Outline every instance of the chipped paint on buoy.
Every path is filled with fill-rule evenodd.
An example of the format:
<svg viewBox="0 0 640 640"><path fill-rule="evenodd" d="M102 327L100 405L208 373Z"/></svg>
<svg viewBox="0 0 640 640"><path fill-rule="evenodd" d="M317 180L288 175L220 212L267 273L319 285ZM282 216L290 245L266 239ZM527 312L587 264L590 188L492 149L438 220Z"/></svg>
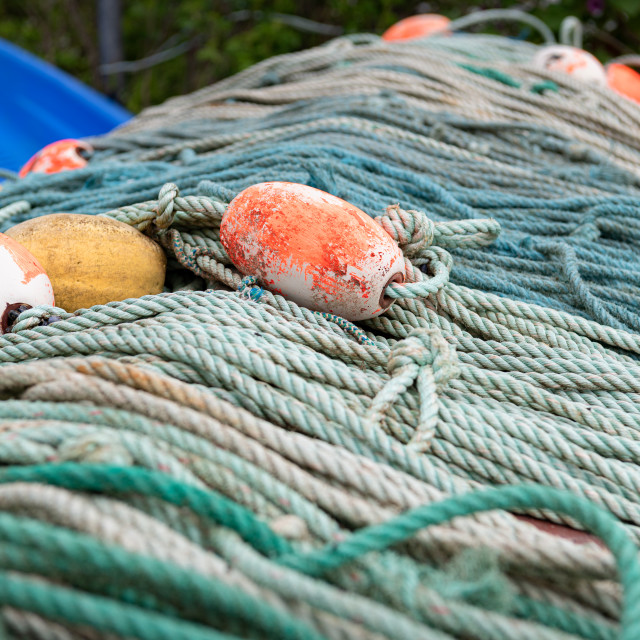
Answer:
<svg viewBox="0 0 640 640"><path fill-rule="evenodd" d="M602 86L606 86L606 73L601 63L591 54L581 49L566 45L552 45L541 48L533 58L534 67L567 74L578 80L583 82Z"/></svg>
<svg viewBox="0 0 640 640"><path fill-rule="evenodd" d="M332 195L305 185L282 182L269 182L255 185L243 191L230 203L221 223L221 240L234 265L245 275L255 275L264 287L310 309L332 313L353 321L371 318L383 313L393 302L383 294L389 282L403 282L405 266L402 252L393 239L365 213L356 207Z"/></svg>
<svg viewBox="0 0 640 640"><path fill-rule="evenodd" d="M9 314L13 311L25 306L30 307L40 305L54 305L54 297L52 285L47 275L42 267L38 262L28 251L12 238L0 233L0 334L5 333L9 327Z"/></svg>
<svg viewBox="0 0 640 640"><path fill-rule="evenodd" d="M19 177L24 177L29 173L43 173L50 174L70 170L82 168L87 165L87 157L93 153L93 148L87 143L83 141L72 139L65 139L49 144L35 154L21 169L19 173Z"/></svg>
<svg viewBox="0 0 640 640"><path fill-rule="evenodd" d="M387 29L382 35L382 39L388 41L411 40L438 34L449 34L448 28L451 21L447 17L437 14L421 14L408 17L399 21Z"/></svg>

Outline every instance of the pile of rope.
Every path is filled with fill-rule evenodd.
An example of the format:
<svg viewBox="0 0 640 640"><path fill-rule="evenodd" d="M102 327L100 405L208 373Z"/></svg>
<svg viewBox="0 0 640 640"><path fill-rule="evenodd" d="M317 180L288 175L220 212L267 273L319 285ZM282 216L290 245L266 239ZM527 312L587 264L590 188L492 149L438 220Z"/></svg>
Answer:
<svg viewBox="0 0 640 640"><path fill-rule="evenodd" d="M640 109L621 97L530 66L533 46L497 38L459 35L391 45L369 36L339 39L321 48L269 60L217 85L149 110L123 129L92 141L98 150L86 169L8 182L0 192L0 230L35 216L64 211L105 215L132 225L159 241L169 256L166 293L70 313L51 306L23 311L11 333L0 336L0 613L0 637L68 640L102 638L258 638L551 640L640 638L640 445L639 225ZM385 315L357 325L298 306L237 273L220 242L219 225L227 204L244 187L267 180L289 180L324 189L366 210L398 242L406 258L407 283L387 289L396 302ZM567 526L558 535L539 528L539 519Z"/></svg>

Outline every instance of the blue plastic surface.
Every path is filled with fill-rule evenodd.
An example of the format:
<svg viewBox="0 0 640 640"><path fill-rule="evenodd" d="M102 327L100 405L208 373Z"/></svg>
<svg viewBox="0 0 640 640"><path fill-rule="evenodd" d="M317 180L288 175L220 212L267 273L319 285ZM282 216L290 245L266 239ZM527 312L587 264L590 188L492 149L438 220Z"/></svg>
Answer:
<svg viewBox="0 0 640 640"><path fill-rule="evenodd" d="M0 38L0 80L2 89L0 103L0 167L16 171L35 153L47 144L63 138L78 138L105 133L131 118L131 114L122 107L53 66Z"/></svg>

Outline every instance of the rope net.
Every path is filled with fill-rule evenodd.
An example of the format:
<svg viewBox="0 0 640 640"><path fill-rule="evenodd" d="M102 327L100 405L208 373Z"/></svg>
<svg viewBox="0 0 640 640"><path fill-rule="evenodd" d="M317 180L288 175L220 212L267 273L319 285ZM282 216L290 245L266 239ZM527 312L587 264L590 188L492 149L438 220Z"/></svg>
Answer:
<svg viewBox="0 0 640 640"><path fill-rule="evenodd" d="M0 605L0 637L72 640L88 638L256 638L554 640L640 638L640 471L640 319L640 224L640 109L613 92L532 67L533 45L495 37L458 35L390 45L372 36L342 37L320 48L271 59L206 89L148 110L114 133L91 141L97 151L85 169L6 182L0 193L0 229L57 211L104 215L136 227L163 245L169 259L165 292L68 313L52 306L22 311L10 332L0 337ZM227 205L243 188L268 180L287 180L323 189L365 210L396 240L405 255L407 281L386 291L396 301L384 315L357 325L303 308L237 273L220 242L219 224Z"/></svg>

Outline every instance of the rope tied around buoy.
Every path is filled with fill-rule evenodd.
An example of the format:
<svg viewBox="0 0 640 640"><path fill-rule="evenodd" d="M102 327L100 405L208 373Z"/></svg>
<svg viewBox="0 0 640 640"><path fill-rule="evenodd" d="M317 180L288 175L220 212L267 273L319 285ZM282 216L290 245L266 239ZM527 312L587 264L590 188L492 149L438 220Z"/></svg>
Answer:
<svg viewBox="0 0 640 640"><path fill-rule="evenodd" d="M492 218L444 222L434 222L423 211L403 210L397 205L388 206L385 214L374 219L397 242L405 256L406 283L390 282L385 291L385 295L394 299L425 297L436 294L447 285L453 263L452 255L446 250L461 247L468 248L476 248L491 244L500 234L500 224ZM427 275L418 267L426 265L430 273Z"/></svg>
<svg viewBox="0 0 640 640"><path fill-rule="evenodd" d="M419 414L417 426L408 446L416 452L420 453L428 450L436 431L438 416L438 395L451 379L458 377L460 372L455 350L437 328L421 328L413 331L405 338L396 342L391 348L387 368L390 378L374 398L366 415L370 427L382 425L386 413L399 396L415 385L419 401Z"/></svg>
<svg viewBox="0 0 640 640"><path fill-rule="evenodd" d="M405 255L406 281L401 284L393 281L386 288L385 295L393 299L428 297L439 292L448 283L453 261L448 249L457 248L478 248L492 243L500 233L500 224L492 218L441 222L434 222L423 211L403 210L397 204L388 206L385 214L374 219L396 242ZM104 215L123 221L157 238L165 248L170 250L181 265L207 281L220 281L228 286L246 291L241 278L235 277L220 264L229 261L225 249L218 241L215 247L194 246L186 240L185 234L172 226L186 223L203 228L217 228L228 204L210 196L181 197L178 187L172 183L167 183L160 189L158 200L120 208ZM417 267L427 264L428 275ZM255 289L256 281L250 290Z"/></svg>

